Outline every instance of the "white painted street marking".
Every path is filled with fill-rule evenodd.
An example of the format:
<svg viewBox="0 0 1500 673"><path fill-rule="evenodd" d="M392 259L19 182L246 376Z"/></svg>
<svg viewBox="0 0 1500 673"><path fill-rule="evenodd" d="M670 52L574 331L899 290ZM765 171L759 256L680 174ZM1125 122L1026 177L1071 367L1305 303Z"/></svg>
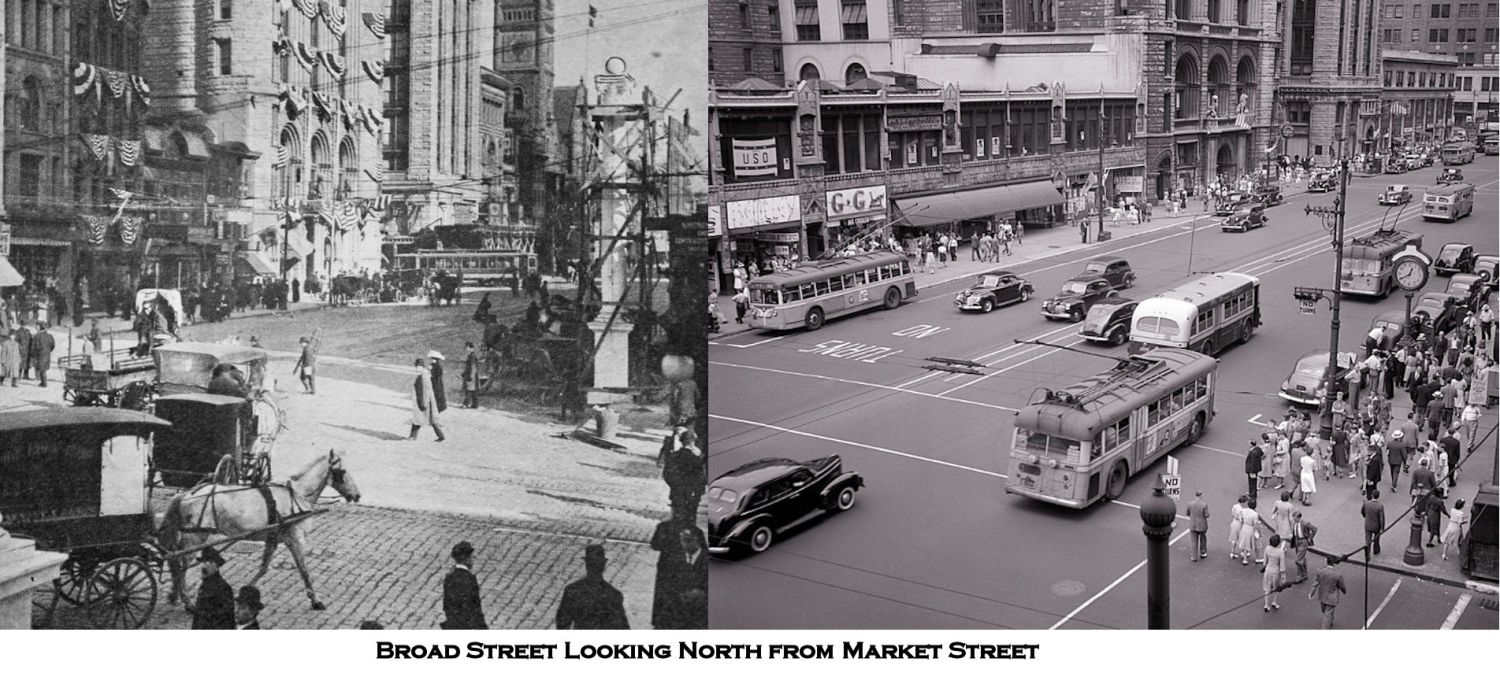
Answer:
<svg viewBox="0 0 1500 673"><path fill-rule="evenodd" d="M1142 559L1139 563L1073 610L1054 624L1047 630L1056 630L1075 617L1081 612L1145 566L1146 560ZM1189 527L1178 534L1169 541L1169 547L1191 532Z"/></svg>
<svg viewBox="0 0 1500 673"><path fill-rule="evenodd" d="M1465 611L1471 599L1472 594L1466 592L1458 600L1454 607L1441 626L1441 630L1452 630Z"/></svg>
<svg viewBox="0 0 1500 673"><path fill-rule="evenodd" d="M937 465L1003 479L1008 479L1007 475L977 468L871 445L758 422L724 416L710 413L710 418L753 426L776 431L830 442Z"/></svg>
<svg viewBox="0 0 1500 673"><path fill-rule="evenodd" d="M1248 421L1246 422L1257 425L1261 425L1259 420L1263 414L1256 414L1256 415L1246 420Z"/></svg>
<svg viewBox="0 0 1500 673"><path fill-rule="evenodd" d="M1389 603L1394 595L1401 585L1403 580L1399 577L1392 586L1385 597L1370 615L1364 626L1367 630L1375 620Z"/></svg>
<svg viewBox="0 0 1500 673"><path fill-rule="evenodd" d="M741 349L754 347L779 340L785 338L784 336L778 336L765 339L755 342L747 344L732 344L715 341L709 341L709 345L715 345L733 348L739 348Z"/></svg>
<svg viewBox="0 0 1500 673"><path fill-rule="evenodd" d="M726 367L814 379L878 389L985 408L995 410L1014 412L1016 409L1001 405L991 404L970 400L947 398L942 397L936 394L902 389L898 387L862 381L839 378L830 376L797 372L754 366L710 361L710 366Z"/></svg>
<svg viewBox="0 0 1500 673"><path fill-rule="evenodd" d="M1189 445L1189 446L1227 455L1237 457L1242 457L1242 454L1227 450L1196 443Z"/></svg>
<svg viewBox="0 0 1500 673"><path fill-rule="evenodd" d="M863 362L872 363L889 356L902 352L904 350L854 342L848 342L837 340L822 342L810 348L797 350L801 353L808 353Z"/></svg>
<svg viewBox="0 0 1500 673"><path fill-rule="evenodd" d="M892 336L908 337L920 339L950 330L951 328L922 324L892 332Z"/></svg>

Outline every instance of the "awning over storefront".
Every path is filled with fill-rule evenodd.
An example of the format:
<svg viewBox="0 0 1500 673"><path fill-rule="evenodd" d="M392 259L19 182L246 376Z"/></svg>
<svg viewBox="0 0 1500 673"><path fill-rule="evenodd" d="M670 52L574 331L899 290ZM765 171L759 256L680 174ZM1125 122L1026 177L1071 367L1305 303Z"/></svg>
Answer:
<svg viewBox="0 0 1500 673"><path fill-rule="evenodd" d="M925 227L939 224L986 217L990 215L1058 205L1065 201L1050 179L1034 182L899 199L896 205L904 217L896 222L908 226Z"/></svg>
<svg viewBox="0 0 1500 673"><path fill-rule="evenodd" d="M240 258L245 261L256 274L265 275L275 275L278 273L276 269L275 263L268 259L266 253L261 251L243 251L239 253Z"/></svg>
<svg viewBox="0 0 1500 673"><path fill-rule="evenodd" d="M18 271L10 264L6 258L0 256L0 287L8 287L19 286L25 283L24 279Z"/></svg>

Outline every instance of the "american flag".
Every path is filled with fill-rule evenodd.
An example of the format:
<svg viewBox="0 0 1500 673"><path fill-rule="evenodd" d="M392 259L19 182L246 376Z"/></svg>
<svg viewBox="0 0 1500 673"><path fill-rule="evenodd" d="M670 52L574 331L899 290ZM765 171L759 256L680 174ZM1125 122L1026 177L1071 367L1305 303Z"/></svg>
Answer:
<svg viewBox="0 0 1500 673"><path fill-rule="evenodd" d="M288 150L285 146L279 145L275 147L275 157L271 166L274 168L278 168L287 165L289 159Z"/></svg>
<svg viewBox="0 0 1500 673"><path fill-rule="evenodd" d="M364 13L362 16L363 21L372 34L378 39L384 39L386 36L386 19L384 15L380 13Z"/></svg>

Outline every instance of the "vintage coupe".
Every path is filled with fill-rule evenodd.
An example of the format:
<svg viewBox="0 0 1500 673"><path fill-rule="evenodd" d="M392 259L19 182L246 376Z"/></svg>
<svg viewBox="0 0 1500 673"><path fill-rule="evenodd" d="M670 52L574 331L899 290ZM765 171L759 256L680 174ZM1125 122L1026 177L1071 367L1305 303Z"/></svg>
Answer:
<svg viewBox="0 0 1500 673"><path fill-rule="evenodd" d="M709 551L717 555L736 551L762 552L769 548L777 535L824 513L846 511L854 505L856 491L864 486L863 478L857 473L843 470L840 456L836 454L805 462L782 458L759 459L731 470L710 482L707 490Z"/></svg>
<svg viewBox="0 0 1500 673"><path fill-rule="evenodd" d="M988 313L998 306L1027 301L1034 293L1034 288L1031 283L1013 272L1005 270L992 270L978 275L973 285L959 293L955 298L957 308L964 311L975 310Z"/></svg>
<svg viewBox="0 0 1500 673"><path fill-rule="evenodd" d="M1118 293L1104 276L1097 274L1085 274L1073 278L1065 282L1057 295L1043 303L1041 313L1048 319L1061 319L1079 322L1083 320L1092 306L1104 298L1116 296Z"/></svg>
<svg viewBox="0 0 1500 673"><path fill-rule="evenodd" d="M1309 352L1298 358L1291 372L1282 383L1278 396L1295 404L1307 406L1316 406L1321 400L1318 394L1323 383L1327 381L1327 366L1330 352L1326 349ZM1343 391L1348 386L1345 377L1354 362L1354 353L1341 353L1340 363L1335 375L1336 390Z"/></svg>

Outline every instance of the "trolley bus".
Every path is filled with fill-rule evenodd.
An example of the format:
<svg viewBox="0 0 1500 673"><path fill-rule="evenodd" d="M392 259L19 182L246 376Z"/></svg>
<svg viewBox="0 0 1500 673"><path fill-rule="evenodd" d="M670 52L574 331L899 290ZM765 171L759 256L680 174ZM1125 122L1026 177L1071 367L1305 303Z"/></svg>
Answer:
<svg viewBox="0 0 1500 673"><path fill-rule="evenodd" d="M1131 319L1130 350L1136 353L1155 347L1185 348L1210 355L1216 354L1231 343L1248 340L1260 323L1259 278L1242 273L1224 272L1195 277L1180 285L1140 302Z"/></svg>
<svg viewBox="0 0 1500 673"><path fill-rule="evenodd" d="M483 284L499 284L510 278L518 270L522 278L537 270L537 257L535 253L514 251L449 249L445 250L422 250L406 253L398 253L395 257L395 268L399 271L419 271L424 278L442 270L453 277L462 274L465 281Z"/></svg>
<svg viewBox="0 0 1500 673"><path fill-rule="evenodd" d="M1392 261L1393 256L1410 245L1421 248L1423 237L1419 234L1389 229L1375 232L1367 236L1352 239L1346 247L1341 288L1346 293L1385 297L1395 288Z"/></svg>
<svg viewBox="0 0 1500 673"><path fill-rule="evenodd" d="M1179 349L1162 348L1124 360L1113 369L1061 390L1037 389L1031 403L1016 412L1006 492L1078 509L1103 499L1119 498L1130 475L1137 474L1178 446L1196 442L1213 418L1217 362L1212 356Z"/></svg>
<svg viewBox="0 0 1500 673"><path fill-rule="evenodd" d="M1441 160L1444 165L1458 165L1471 163L1475 156L1475 144L1467 141L1455 141L1444 144L1440 151Z"/></svg>
<svg viewBox="0 0 1500 673"><path fill-rule="evenodd" d="M1474 186L1468 183L1456 183L1429 188L1424 195L1422 217L1431 220L1455 221L1470 214L1473 208Z"/></svg>
<svg viewBox="0 0 1500 673"><path fill-rule="evenodd" d="M747 316L750 327L768 330L785 330L804 326L811 330L819 329L828 319L877 307L894 309L918 294L910 260L903 253L877 252L806 263L791 269L758 277L749 282L750 307Z"/></svg>

